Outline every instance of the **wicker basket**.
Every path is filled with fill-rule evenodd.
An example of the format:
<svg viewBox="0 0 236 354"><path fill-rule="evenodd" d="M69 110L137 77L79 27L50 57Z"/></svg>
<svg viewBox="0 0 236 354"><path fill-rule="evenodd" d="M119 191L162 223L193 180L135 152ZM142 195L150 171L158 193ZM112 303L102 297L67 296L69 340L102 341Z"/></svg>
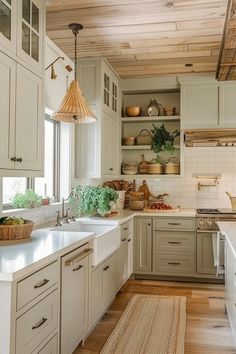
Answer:
<svg viewBox="0 0 236 354"><path fill-rule="evenodd" d="M152 141L152 137L150 133L147 129L142 129L136 138L136 144L139 145L151 145Z"/></svg>
<svg viewBox="0 0 236 354"><path fill-rule="evenodd" d="M23 224L7 225L0 225L0 240L18 240L28 238L31 234L33 229L34 223L32 220L25 220L25 223Z"/></svg>

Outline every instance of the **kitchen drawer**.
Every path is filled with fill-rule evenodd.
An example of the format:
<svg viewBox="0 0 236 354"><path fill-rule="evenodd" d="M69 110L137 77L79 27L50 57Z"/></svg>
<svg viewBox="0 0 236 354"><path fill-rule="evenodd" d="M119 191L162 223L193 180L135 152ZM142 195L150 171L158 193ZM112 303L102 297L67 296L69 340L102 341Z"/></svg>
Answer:
<svg viewBox="0 0 236 354"><path fill-rule="evenodd" d="M58 272L58 262L55 262L41 269L35 273L17 283L17 311L53 285L58 282L59 275Z"/></svg>
<svg viewBox="0 0 236 354"><path fill-rule="evenodd" d="M157 230L167 229L174 230L195 230L195 218L183 218L173 217L169 218L159 217L158 218L154 218L153 225L154 231Z"/></svg>
<svg viewBox="0 0 236 354"><path fill-rule="evenodd" d="M126 236L133 231L133 221L131 220L129 221L128 221L121 225L121 236L124 237Z"/></svg>
<svg viewBox="0 0 236 354"><path fill-rule="evenodd" d="M155 254L153 257L153 264L154 272L156 273L170 275L174 275L187 276L192 274L195 273L196 264L195 256L187 255L183 255L163 254Z"/></svg>
<svg viewBox="0 0 236 354"><path fill-rule="evenodd" d="M40 349L36 349L32 354L57 354L59 353L58 346L58 335L56 334L51 338L44 347Z"/></svg>
<svg viewBox="0 0 236 354"><path fill-rule="evenodd" d="M58 291L56 290L45 298L17 319L16 324L16 350L17 354L27 354L32 352L42 342L48 337L50 333L58 327Z"/></svg>
<svg viewBox="0 0 236 354"><path fill-rule="evenodd" d="M153 242L153 253L163 252L188 253L194 253L196 248L195 244L196 244L195 232L187 231L166 231L160 230L158 231L154 231Z"/></svg>

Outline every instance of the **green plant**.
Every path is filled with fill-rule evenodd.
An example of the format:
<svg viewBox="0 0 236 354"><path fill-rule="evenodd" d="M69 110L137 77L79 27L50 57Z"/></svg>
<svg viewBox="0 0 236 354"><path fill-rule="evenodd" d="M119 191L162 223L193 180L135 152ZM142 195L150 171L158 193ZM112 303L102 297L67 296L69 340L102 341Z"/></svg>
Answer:
<svg viewBox="0 0 236 354"><path fill-rule="evenodd" d="M15 208L33 208L38 207L42 205L42 197L35 193L35 191L31 189L28 189L24 192L26 193L18 193L13 197L12 202L12 206Z"/></svg>
<svg viewBox="0 0 236 354"><path fill-rule="evenodd" d="M174 142L175 138L180 135L180 132L177 130L171 133L167 131L163 123L160 127L158 127L153 124L153 129L151 130L152 136L152 145L151 147L154 152L158 154L159 152L166 151L170 152L171 154L175 151Z"/></svg>
<svg viewBox="0 0 236 354"><path fill-rule="evenodd" d="M116 202L118 198L118 193L112 189L108 187L96 186L86 186L76 185L72 190L70 195L69 202L71 205L75 204L76 199L78 202L78 213L81 215L94 215L98 213L103 216L110 212L112 202Z"/></svg>

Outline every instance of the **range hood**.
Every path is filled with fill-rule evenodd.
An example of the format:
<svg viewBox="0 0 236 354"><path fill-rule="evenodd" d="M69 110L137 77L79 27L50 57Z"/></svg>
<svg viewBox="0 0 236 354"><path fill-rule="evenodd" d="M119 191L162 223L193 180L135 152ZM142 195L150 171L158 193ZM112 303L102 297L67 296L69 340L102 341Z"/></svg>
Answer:
<svg viewBox="0 0 236 354"><path fill-rule="evenodd" d="M201 129L197 130L188 130L184 131L184 140L185 146L190 147L222 147L231 146L229 147L235 146L236 148L236 129L224 129L204 130Z"/></svg>

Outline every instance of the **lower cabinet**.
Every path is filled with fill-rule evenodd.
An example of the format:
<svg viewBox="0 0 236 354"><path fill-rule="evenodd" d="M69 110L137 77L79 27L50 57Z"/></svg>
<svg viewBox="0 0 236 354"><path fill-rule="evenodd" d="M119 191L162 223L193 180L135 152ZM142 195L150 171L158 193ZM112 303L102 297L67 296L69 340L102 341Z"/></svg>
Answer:
<svg viewBox="0 0 236 354"><path fill-rule="evenodd" d="M216 272L216 268L214 265L213 247L212 244L212 233L202 232L197 232L197 273L201 274L205 274L211 276L212 274L215 278Z"/></svg>
<svg viewBox="0 0 236 354"><path fill-rule="evenodd" d="M116 290L116 279L115 258L115 254L114 254L91 272L91 280L90 303L90 324L95 322L100 316L115 294Z"/></svg>
<svg viewBox="0 0 236 354"><path fill-rule="evenodd" d="M236 259L227 240L225 242L225 292L226 306L231 326L233 333L235 339L236 337Z"/></svg>
<svg viewBox="0 0 236 354"><path fill-rule="evenodd" d="M137 218L136 220L135 237L135 272L151 272L152 270L152 219L150 218Z"/></svg>
<svg viewBox="0 0 236 354"><path fill-rule="evenodd" d="M121 238L120 247L117 252L116 257L116 275L117 287L117 291L121 290L120 289L131 275L133 274L133 222L131 221L127 221L129 222L123 224L121 227Z"/></svg>
<svg viewBox="0 0 236 354"><path fill-rule="evenodd" d="M83 338L88 328L88 309L89 303L88 304L89 269L89 261L88 257L79 259L85 250L86 251L86 245L62 257L62 268L61 291L61 354L71 354L78 344Z"/></svg>
<svg viewBox="0 0 236 354"><path fill-rule="evenodd" d="M38 351L38 350L35 351L31 354L57 354L59 353L58 344L58 335L55 335L54 337L50 339L50 340L43 348Z"/></svg>

